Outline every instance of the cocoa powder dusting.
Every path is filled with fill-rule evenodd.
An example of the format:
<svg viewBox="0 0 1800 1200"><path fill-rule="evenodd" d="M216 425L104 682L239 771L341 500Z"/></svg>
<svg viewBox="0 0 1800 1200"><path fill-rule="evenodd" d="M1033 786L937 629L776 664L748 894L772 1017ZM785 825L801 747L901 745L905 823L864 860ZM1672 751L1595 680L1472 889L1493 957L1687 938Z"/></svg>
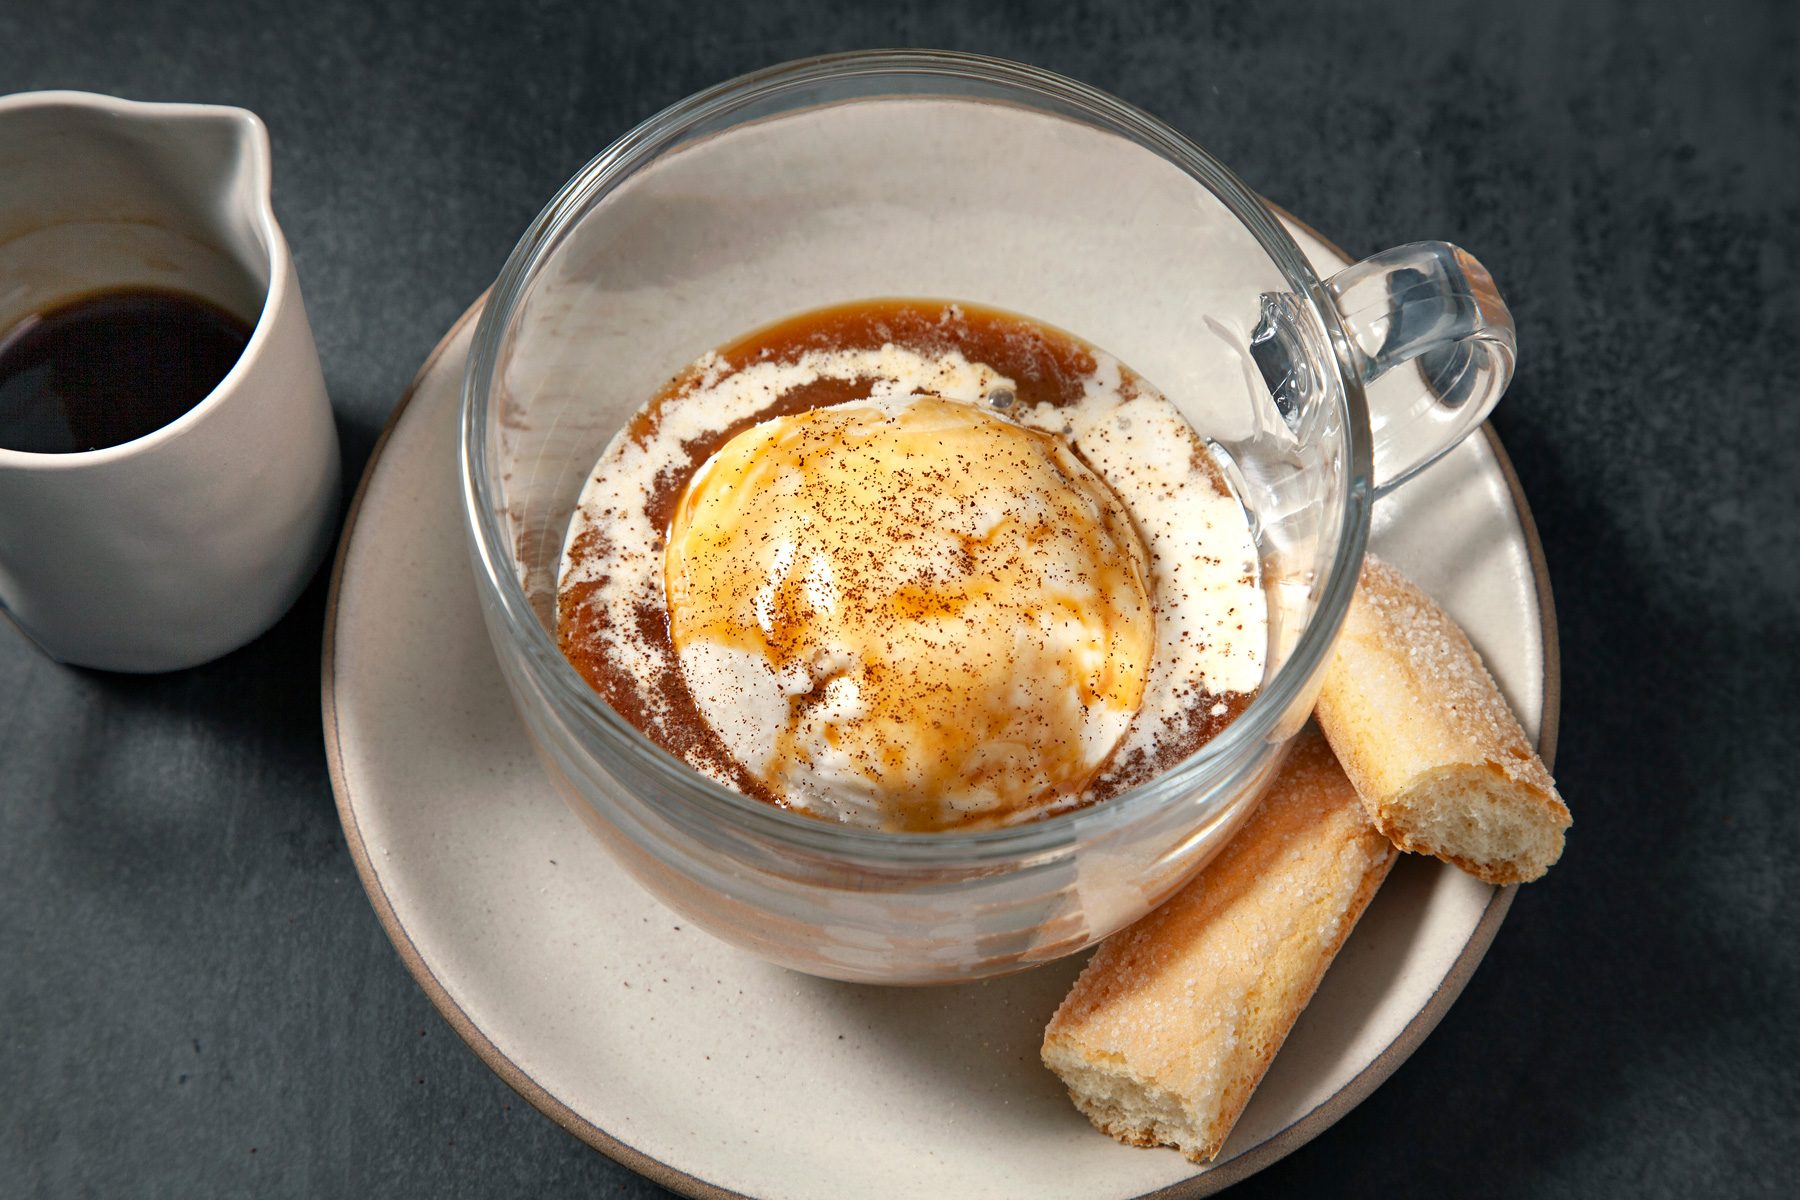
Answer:
<svg viewBox="0 0 1800 1200"><path fill-rule="evenodd" d="M766 327L722 348L670 380L627 426L625 436L643 446L656 434L666 413L709 386L754 364L791 362L809 351L876 350L890 343L928 356L954 351L1011 379L1017 394L995 397L993 407L1069 406L1080 400L1097 364L1093 352L1068 335L1016 316L967 304L900 300L864 302L810 312ZM610 579L600 568L617 550L599 528L588 528L567 546L557 601L557 636L562 653L611 709L662 747L727 786L779 807L784 801L736 761L696 706L676 657L665 603L641 603L632 608L631 629L619 630L597 597ZM656 539L646 550L660 564L672 518L695 472L711 455L744 430L771 418L868 399L875 380L820 378L776 395L755 412L680 443L680 453L658 472L641 505ZM1189 756L1244 711L1254 693L1194 693L1149 752L1139 749L1118 756L1101 770L1080 803L1098 802L1157 776ZM652 651L647 668L629 670L617 648L625 637ZM1140 390L1137 378L1121 366L1120 394L1130 398ZM922 590L916 598L922 612L949 603ZM818 697L801 693L790 702L803 709ZM1221 493L1230 494L1222 476L1213 481Z"/></svg>

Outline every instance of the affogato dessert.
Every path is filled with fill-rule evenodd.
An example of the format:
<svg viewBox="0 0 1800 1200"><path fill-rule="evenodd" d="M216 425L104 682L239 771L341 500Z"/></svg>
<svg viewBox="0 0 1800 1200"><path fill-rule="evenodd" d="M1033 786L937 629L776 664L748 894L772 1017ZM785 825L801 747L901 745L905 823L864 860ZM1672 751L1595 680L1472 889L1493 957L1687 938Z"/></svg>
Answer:
<svg viewBox="0 0 1800 1200"><path fill-rule="evenodd" d="M1000 311L941 301L872 301L801 314L705 355L654 396L599 457L570 523L557 595L562 652L617 713L692 767L753 798L825 819L890 830L951 830L1018 823L1104 800L1182 761L1244 709L1263 678L1266 613L1249 521L1201 437L1166 398L1117 360L1061 331Z"/></svg>

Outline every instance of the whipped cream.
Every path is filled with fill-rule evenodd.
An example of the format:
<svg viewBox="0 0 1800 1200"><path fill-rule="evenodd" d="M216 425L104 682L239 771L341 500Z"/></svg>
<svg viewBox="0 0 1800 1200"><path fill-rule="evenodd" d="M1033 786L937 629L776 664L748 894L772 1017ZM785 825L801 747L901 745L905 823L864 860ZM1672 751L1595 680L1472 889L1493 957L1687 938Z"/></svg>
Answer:
<svg viewBox="0 0 1800 1200"><path fill-rule="evenodd" d="M1246 514L1191 427L1172 404L1141 381L1126 389L1117 360L1099 354L1081 400L1070 406L1037 405L1019 416L1023 424L1060 433L1094 470L1109 483L1131 513L1149 552L1156 619L1156 646L1141 714L1114 758L1114 768L1121 771L1159 760L1158 744L1199 697L1251 693L1263 682L1267 634L1266 600L1260 585L1259 561ZM1223 699L1212 702L1210 716L1224 715Z"/></svg>

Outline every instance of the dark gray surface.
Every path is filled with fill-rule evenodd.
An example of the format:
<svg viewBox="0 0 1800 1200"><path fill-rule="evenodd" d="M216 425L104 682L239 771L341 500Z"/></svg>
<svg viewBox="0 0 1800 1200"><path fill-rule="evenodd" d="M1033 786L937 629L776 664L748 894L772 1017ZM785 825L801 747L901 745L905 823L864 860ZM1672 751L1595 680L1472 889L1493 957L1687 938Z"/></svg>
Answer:
<svg viewBox="0 0 1800 1200"><path fill-rule="evenodd" d="M1463 243L1495 270L1520 322L1521 372L1495 419L1536 511L1557 590L1565 681L1559 778L1577 818L1563 863L1521 893L1484 966L1435 1034L1371 1099L1316 1141L1236 1194L1654 1196L1787 1194L1800 1152L1800 924L1797 920L1800 602L1800 7L1786 3L1519 5L1411 0L1351 19L1320 3L1064 6L898 3L847 12L800 2L608 6L247 2L217 6L11 2L0 8L0 91L60 87L245 105L263 115L274 137L276 205L300 269L354 479L411 373L559 183L627 126L686 93L742 71L808 53L885 44L935 45L1018 57L1115 91L1193 134L1259 189L1358 253L1431 236ZM0 1192L8 1195L649 1196L659 1190L560 1132L494 1078L435 1015L388 945L353 873L326 781L317 701L322 580L271 634L211 667L142 680L58 667L0 629Z"/></svg>

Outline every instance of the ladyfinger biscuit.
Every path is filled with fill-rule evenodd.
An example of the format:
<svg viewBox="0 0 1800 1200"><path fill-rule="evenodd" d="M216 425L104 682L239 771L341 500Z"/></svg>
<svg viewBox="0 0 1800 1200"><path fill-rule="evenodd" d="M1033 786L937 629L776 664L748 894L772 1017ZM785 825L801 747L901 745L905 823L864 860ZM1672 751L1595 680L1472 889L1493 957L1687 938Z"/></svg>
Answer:
<svg viewBox="0 0 1800 1200"><path fill-rule="evenodd" d="M1371 558L1366 562L1317 702L1316 717L1377 827L1404 850L1433 855L1493 884L1536 880L1559 858L1571 817L1552 780L1465 634L1433 601L1397 570Z"/></svg>
<svg viewBox="0 0 1800 1200"><path fill-rule="evenodd" d="M1215 1157L1289 1031L1396 857L1393 844L1374 830L1322 737L1310 727L1297 738L1285 765L1255 814L1199 876L1154 913L1103 942L1046 1028L1042 1061L1064 1081L1076 1106L1102 1131L1133 1145L1172 1145L1196 1163Z"/></svg>

